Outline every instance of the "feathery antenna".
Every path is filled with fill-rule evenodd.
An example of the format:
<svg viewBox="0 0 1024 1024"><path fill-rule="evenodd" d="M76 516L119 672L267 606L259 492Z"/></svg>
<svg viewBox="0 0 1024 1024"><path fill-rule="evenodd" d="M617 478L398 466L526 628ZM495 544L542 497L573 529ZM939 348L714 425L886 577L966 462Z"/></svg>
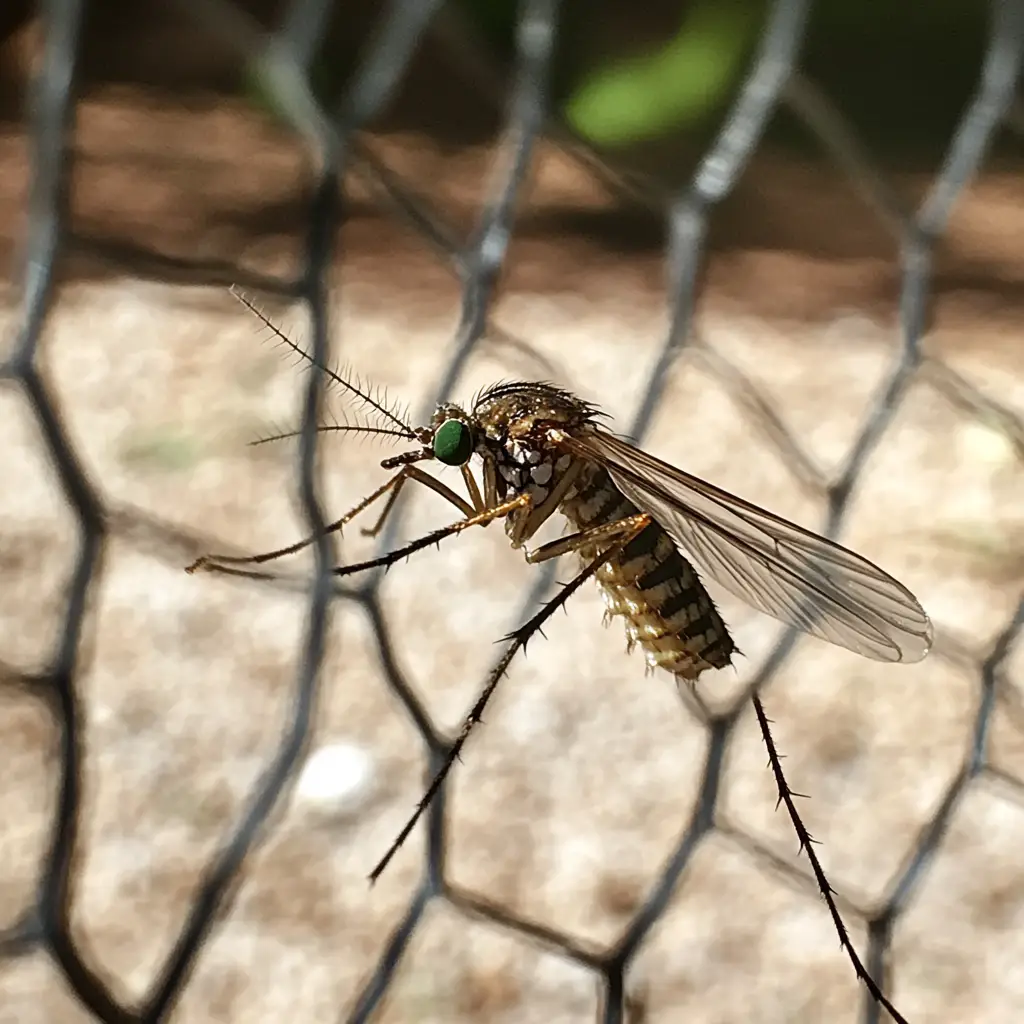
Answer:
<svg viewBox="0 0 1024 1024"><path fill-rule="evenodd" d="M352 432L367 435L396 437L409 440L409 435L403 430L357 424L325 424L317 427L317 431L321 433L333 432L338 433ZM255 447L260 445L298 437L301 432L296 430L291 430L267 435L248 442L249 446Z"/></svg>
<svg viewBox="0 0 1024 1024"><path fill-rule="evenodd" d="M348 375L318 363L311 355L287 336L255 303L236 286L231 286L230 293L256 317L277 343L311 365L318 366L328 377L330 386L336 386L355 398L381 419L382 424L390 423L393 427L367 427L346 424L342 426L320 426L319 430L345 430L379 434L388 434L415 441L416 436L411 426L398 410L387 405L384 398L377 389L371 394L357 378L350 379ZM285 433L278 436L263 439L263 441L283 439L295 434Z"/></svg>

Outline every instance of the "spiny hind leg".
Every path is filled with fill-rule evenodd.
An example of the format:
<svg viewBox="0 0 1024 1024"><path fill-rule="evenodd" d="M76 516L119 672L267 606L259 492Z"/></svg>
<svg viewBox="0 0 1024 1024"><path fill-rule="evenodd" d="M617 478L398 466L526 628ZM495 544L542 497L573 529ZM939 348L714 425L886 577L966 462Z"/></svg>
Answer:
<svg viewBox="0 0 1024 1024"><path fill-rule="evenodd" d="M602 541L612 539L625 533L629 534L622 546L644 529L651 521L650 515L642 513L575 533L544 545L525 556L530 563L540 562ZM677 673L673 673L681 700L691 713L701 720L708 721L711 711L696 689L696 679L686 678ZM626 616L626 653L631 653L640 641L633 624ZM626 615L621 608L605 608L604 624L608 625L613 617ZM656 673L657 667L645 657L645 676Z"/></svg>
<svg viewBox="0 0 1024 1024"><path fill-rule="evenodd" d="M782 766L783 755L779 753L770 729L771 724L756 688L750 695L760 731L768 753L769 763L775 781L778 797L775 809L784 804L799 843L799 852L806 854L820 893L830 913L836 933L857 978L862 981L874 1000L886 1009L891 1019L899 1024L907 1024L907 1019L898 1012L864 963L853 944L839 909L835 890L830 883L815 849L818 844L810 834L796 806L796 799L807 796L793 790L786 779ZM880 964L879 977L884 968Z"/></svg>
<svg viewBox="0 0 1024 1024"><path fill-rule="evenodd" d="M652 522L651 516L643 512L622 519L583 530L544 544L533 551L526 552L526 561L533 565L593 545L616 540L627 534L631 535L629 539L638 534ZM628 540L615 546L621 548Z"/></svg>
<svg viewBox="0 0 1024 1024"><path fill-rule="evenodd" d="M479 512L449 487L414 465L407 465L343 516L326 527L323 532L325 536L340 530L385 494L391 492L384 509L375 526L364 533L373 536L379 532L392 508L399 493L407 480L411 479L428 487L446 499L468 517ZM296 553L316 541L316 534L290 545L260 554L248 556L236 556L221 554L203 555L185 569L190 574L202 570L243 576L248 574L226 567L231 566L260 564Z"/></svg>
<svg viewBox="0 0 1024 1024"><path fill-rule="evenodd" d="M651 517L647 514L641 513L574 533L544 545L534 551L526 553L526 560L531 563L537 563L572 552L603 541L613 540L625 533L635 531L634 536L651 523ZM631 653L639 640L627 616L626 636L627 653ZM624 609L617 607L611 607L606 604L602 623L607 627L615 615L625 615ZM606 591L606 603L608 599Z"/></svg>
<svg viewBox="0 0 1024 1024"><path fill-rule="evenodd" d="M485 526L496 519L505 517L517 509L527 508L532 504L528 494L523 494L493 507L471 515L450 525L431 532L385 555L350 565L336 567L332 570L333 576L342 577L373 568L387 568L403 558L427 547L438 544L448 537L456 535L473 526Z"/></svg>
<svg viewBox="0 0 1024 1024"><path fill-rule="evenodd" d="M556 610L563 606L582 584L596 573L600 566L640 533L650 522L650 516L639 515L607 525L619 529L611 531L615 539L534 615L531 619L505 638L510 642L492 670L482 690L424 795L397 836L369 876L372 883L380 876L412 830L437 793L461 751L475 725L479 723L490 699L516 653L537 633ZM545 557L554 557L555 546L563 541L555 541L538 549L534 554L550 551ZM579 538L594 531L582 531L576 538L578 545L584 542ZM573 541L574 537L565 537L564 542ZM575 550L571 545L567 550Z"/></svg>

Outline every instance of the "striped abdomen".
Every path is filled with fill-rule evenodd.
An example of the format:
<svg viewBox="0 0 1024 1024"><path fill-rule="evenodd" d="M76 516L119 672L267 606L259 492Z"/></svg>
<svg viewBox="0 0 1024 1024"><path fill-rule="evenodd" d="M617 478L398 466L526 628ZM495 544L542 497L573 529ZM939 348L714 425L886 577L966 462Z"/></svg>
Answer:
<svg viewBox="0 0 1024 1024"><path fill-rule="evenodd" d="M683 558L669 535L654 521L601 567L596 574L610 614L625 617L628 648L640 643L649 666L662 668L688 680L695 680L704 669L728 666L735 648L728 630L691 564ZM623 496L602 466L586 465L560 509L576 530L607 524L642 511ZM579 553L587 564L600 552L593 548L582 548Z"/></svg>

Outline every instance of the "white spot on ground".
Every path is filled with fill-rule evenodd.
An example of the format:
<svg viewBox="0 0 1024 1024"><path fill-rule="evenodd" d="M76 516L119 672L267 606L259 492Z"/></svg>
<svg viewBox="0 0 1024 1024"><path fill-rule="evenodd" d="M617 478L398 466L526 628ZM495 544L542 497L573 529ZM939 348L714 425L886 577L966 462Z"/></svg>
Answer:
<svg viewBox="0 0 1024 1024"><path fill-rule="evenodd" d="M958 443L963 459L968 462L985 464L995 467L1011 464L1016 460L1017 454L1008 435L976 421L964 424L958 432Z"/></svg>
<svg viewBox="0 0 1024 1024"><path fill-rule="evenodd" d="M363 747L347 742L336 742L319 748L309 755L296 784L293 797L295 804L330 818L350 817L364 808L376 789L375 768L373 759Z"/></svg>

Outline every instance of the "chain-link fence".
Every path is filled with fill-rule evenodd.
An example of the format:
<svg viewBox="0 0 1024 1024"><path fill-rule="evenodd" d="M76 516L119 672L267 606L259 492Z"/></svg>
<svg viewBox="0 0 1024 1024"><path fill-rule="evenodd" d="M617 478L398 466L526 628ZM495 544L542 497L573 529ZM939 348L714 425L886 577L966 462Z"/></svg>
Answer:
<svg viewBox="0 0 1024 1024"><path fill-rule="evenodd" d="M359 133L386 105L443 8L426 0L396 0L383 11L337 109L325 109L309 90L307 70L331 6L322 0L295 0L275 33L266 36L238 7L213 0L182 4L187 15L246 54L263 91L304 141L317 166L317 183L309 204L301 272L295 280L250 280L256 287L301 299L311 316L311 357L321 365L349 340L327 324L330 303L346 301L346 285L329 286L339 229L353 202L341 184L356 181L427 242L461 281L462 311L431 402L454 394L486 338L514 349L521 341L488 320L515 227L515 212L541 139L550 140L612 195L659 212L666 222L670 323L634 406L627 433L639 442L654 424L682 355L699 357L701 365L768 434L799 485L827 505L824 533L839 536L866 467L889 437L913 386L921 382L1009 440L1019 458L1024 451L1024 427L1012 411L924 347L933 299L934 249L1001 125L1012 115L1024 35L1024 2L998 0L991 4L990 30L977 86L927 192L912 210L839 114L798 66L811 3L781 0L768 5L764 29L732 108L686 186L664 194L608 169L555 121L549 108L550 76L560 22L557 0L522 0L518 16L512 77L473 80L473 61L466 62L467 86L497 98L506 113L491 187L480 207L469 244L461 245L415 183L404 180ZM317 542L288 729L225 844L210 857L185 921L135 1009L115 994L75 937L73 894L83 832L83 694L79 682L90 607L103 583L104 547L124 524L85 472L59 411L60 403L41 365L40 341L55 297L58 269L68 244L78 46L87 5L73 0L41 3L43 43L30 106L31 188L21 266L21 322L3 369L4 379L27 399L77 525L77 552L62 600L61 625L43 671L28 672L8 661L5 683L46 703L57 725L60 782L35 902L0 938L8 963L45 949L78 999L97 1018L108 1022L163 1019L178 1003L245 860L303 761L319 689L336 683L323 669L333 598L360 605L372 625L383 673L430 753L428 770L438 767L449 743L417 696L400 658L416 654L396 638L379 577L341 588L331 578L335 557L328 539ZM898 354L868 403L838 473L823 474L760 388L694 321L707 239L717 204L731 194L780 104L808 127L898 244L901 266ZM369 1020L383 1008L397 972L430 907L438 901L578 964L599 982L601 1020L684 1019L650 1010L630 975L639 951L690 884L696 858L709 832L728 831L719 808L725 763L751 691L781 676L794 655L794 636L782 635L707 728L697 794L688 821L612 943L601 946L521 915L490 894L473 895L448 874L450 800L438 798L427 814L424 870L358 994L347 994L346 1020ZM967 759L950 777L881 899L869 908L839 904L846 918L865 922L864 966L891 994L893 934L921 888L970 786L982 776L997 777L1019 796L1020 783L990 760L990 731L1001 688L1010 688L1006 664L1024 620L1024 595L984 651L953 642L940 615L935 658L973 673L973 715ZM318 485L317 457L325 375L307 374L295 471L306 527L316 534L332 517ZM822 919L804 861L783 861L759 840L747 837L749 849L792 881ZM537 569L513 619L518 623L551 591L556 569ZM377 544L380 552L394 547L407 519L401 505ZM861 988L860 1020L882 1020L886 1014ZM752 1008L745 1019L783 1019ZM359 851L367 869L380 850ZM305 984L300 966L292 977L298 990ZM995 989L1009 980L993 975L987 984ZM472 777L473 763L456 770Z"/></svg>

